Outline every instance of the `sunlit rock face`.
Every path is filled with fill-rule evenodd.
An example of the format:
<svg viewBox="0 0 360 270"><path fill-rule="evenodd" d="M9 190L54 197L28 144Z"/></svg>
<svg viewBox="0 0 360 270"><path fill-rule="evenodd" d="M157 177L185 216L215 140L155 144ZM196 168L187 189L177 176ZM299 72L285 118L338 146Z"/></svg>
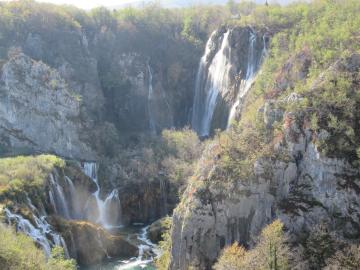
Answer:
<svg viewBox="0 0 360 270"><path fill-rule="evenodd" d="M25 40L22 42L21 47L25 54L37 61L41 61L53 68L58 70L59 74L67 83L71 91L82 97L82 113L87 114L87 117L91 116L93 118L98 117L101 113L104 103L104 99L98 73L98 62L94 54L92 53L90 41L87 35L79 29L69 29L66 31L59 29L52 29L51 35L50 33L38 31L28 33Z"/></svg>
<svg viewBox="0 0 360 270"><path fill-rule="evenodd" d="M235 179L230 183L224 183L208 177L216 168L217 161L216 152L217 145L209 145L203 156L213 156L213 160L200 163L200 174L195 182L189 185L181 202L175 210L173 218L171 259L171 269L187 269L191 266L197 269L210 269L218 257L222 248L235 242L251 247L263 227L278 217L284 224L291 237L290 241L298 242L301 236L315 230L320 223L325 224L338 240L347 242L358 241L360 234L360 226L358 197L360 190L356 182L360 173L359 168L342 158L326 157L318 151L317 140L324 140L329 136L329 132L322 130L315 132L311 130L307 121L293 113L284 113L277 105L277 100L270 100L258 111L269 130L275 120L283 124L283 134L273 142L273 153L279 157L271 159L262 158L255 161L253 169L255 179ZM360 57L354 55L344 61L338 61L322 74L313 86L314 91L321 86L327 73L340 72L358 72L360 65ZM292 94L279 102L301 102L301 97ZM289 70L283 74L301 75L296 68L296 74ZM306 61L300 61L302 67L307 66ZM293 61L299 61L296 56ZM285 81L281 77L278 81Z"/></svg>
<svg viewBox="0 0 360 270"><path fill-rule="evenodd" d="M77 158L93 157L95 155L90 146L83 141L81 130L80 109L80 102L56 69L52 69L43 63L35 61L25 55L20 53L13 56L2 68L0 83L0 94L1 98L0 115L0 131L1 141L7 148L23 150L56 153L63 156Z"/></svg>
<svg viewBox="0 0 360 270"><path fill-rule="evenodd" d="M312 142L312 135L310 131L301 129L297 124L293 123L286 131L284 141L277 147L282 147L281 151L286 151L292 159L288 162L278 161L274 163L266 160L260 160L253 166L257 178L256 182L249 183L240 179L228 190L211 185L198 193L195 187L189 186L181 203L176 209L173 217L172 242L172 260L171 269L187 269L190 265L198 269L210 269L219 255L222 248L237 241L246 247L254 243L262 228L276 218L280 219L295 238L305 232L311 231L322 221L332 229L336 231L339 238L350 240L359 236L359 227L360 221L357 214L360 210L357 203L358 193L356 186L351 187L351 183L359 174L359 170L340 159L326 158L321 156ZM269 178L269 168L271 173Z"/></svg>

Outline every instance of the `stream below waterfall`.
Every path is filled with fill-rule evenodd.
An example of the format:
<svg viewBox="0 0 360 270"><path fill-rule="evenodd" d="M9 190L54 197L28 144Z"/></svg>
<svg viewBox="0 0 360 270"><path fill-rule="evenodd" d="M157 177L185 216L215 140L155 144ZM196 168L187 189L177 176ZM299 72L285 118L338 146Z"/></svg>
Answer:
<svg viewBox="0 0 360 270"><path fill-rule="evenodd" d="M118 258L110 259L99 264L85 267L80 267L80 270L146 270L155 270L153 262L156 257L161 253L157 246L148 239L147 235L147 231L148 227L133 225L133 226L124 228L112 229L111 233L120 235L126 239L131 243L137 246L139 250L139 254L137 257L127 258Z"/></svg>

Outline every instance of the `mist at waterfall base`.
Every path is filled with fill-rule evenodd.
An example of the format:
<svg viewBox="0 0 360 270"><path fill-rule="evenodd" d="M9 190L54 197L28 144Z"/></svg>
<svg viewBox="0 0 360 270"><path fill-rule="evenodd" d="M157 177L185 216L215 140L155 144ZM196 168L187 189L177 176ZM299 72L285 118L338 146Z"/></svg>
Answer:
<svg viewBox="0 0 360 270"><path fill-rule="evenodd" d="M82 170L96 186L96 190L92 193L77 183L72 181L68 176L61 177L57 171L52 172L49 176L48 181L48 200L54 214L68 220L88 220L101 226L114 235L120 235L131 243L137 246L139 250L139 256L131 258L110 258L102 264L88 268L80 268L83 269L128 269L132 270L143 269L155 269L152 265L154 258L160 254L156 245L151 242L147 237L147 229L144 225L125 228L121 225L121 205L119 195L117 189L113 189L103 200L100 196L101 190L97 176L97 164L94 162L83 162L78 165ZM20 231L33 239L44 252L47 258L50 256L52 247L60 246L64 249L66 258L70 257L69 251L65 241L61 235L57 233L47 221L48 215L43 204L35 208L30 199L31 198L27 198L27 206L31 210L33 222L18 214L13 213L9 209L5 209L5 216L9 225L14 225L16 231Z"/></svg>
<svg viewBox="0 0 360 270"><path fill-rule="evenodd" d="M80 267L80 270L141 270L154 270L156 269L153 263L155 257L160 255L160 249L147 238L148 226L144 227L142 224L136 225L136 224L129 227L117 229L117 232L112 232L121 235L130 242L138 246L139 250L139 254L137 257L129 258L108 258L108 260L99 264L86 267Z"/></svg>
<svg viewBox="0 0 360 270"><path fill-rule="evenodd" d="M91 163L87 162L82 165L83 170L86 175L92 179L96 185L97 190L92 194L95 198L98 211L98 216L94 219L96 223L100 224L111 233L121 235L127 240L137 246L139 250L139 254L137 257L127 258L108 258L108 260L100 264L89 267L83 267L82 270L94 270L98 269L111 270L126 270L124 269L133 270L144 269L151 270L155 269L152 264L155 257L159 255L159 251L156 245L151 242L147 237L147 229L149 228L139 225L134 225L126 228L121 225L121 204L117 189L112 190L110 194L103 201L100 197L100 187L98 181L96 163Z"/></svg>

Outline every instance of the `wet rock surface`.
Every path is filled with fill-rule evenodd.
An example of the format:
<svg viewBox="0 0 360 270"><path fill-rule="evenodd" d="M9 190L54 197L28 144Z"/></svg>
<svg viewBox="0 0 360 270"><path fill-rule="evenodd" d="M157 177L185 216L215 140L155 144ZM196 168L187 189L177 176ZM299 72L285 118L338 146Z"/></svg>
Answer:
<svg viewBox="0 0 360 270"><path fill-rule="evenodd" d="M124 257L128 258L137 256L138 252L137 247L131 244L120 236L112 235L101 227L86 221L67 221L57 218L53 218L52 223L55 228L62 234L67 244L70 254L77 259L78 263L82 265L92 265L113 257Z"/></svg>

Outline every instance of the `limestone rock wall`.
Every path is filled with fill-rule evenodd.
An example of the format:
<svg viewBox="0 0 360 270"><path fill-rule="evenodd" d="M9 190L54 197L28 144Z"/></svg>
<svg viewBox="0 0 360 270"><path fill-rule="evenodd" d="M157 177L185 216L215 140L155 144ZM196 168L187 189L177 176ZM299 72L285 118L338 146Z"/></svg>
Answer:
<svg viewBox="0 0 360 270"><path fill-rule="evenodd" d="M16 148L20 152L27 148L29 152L35 151L42 152L56 153L62 156L74 158L94 158L95 154L91 147L85 143L82 137L82 122L80 116L80 101L63 78L62 78L57 70L51 68L42 62L33 60L24 54L19 54L12 57L2 68L0 80L0 94L1 98L0 115L0 131L1 143L4 147L16 152Z"/></svg>

